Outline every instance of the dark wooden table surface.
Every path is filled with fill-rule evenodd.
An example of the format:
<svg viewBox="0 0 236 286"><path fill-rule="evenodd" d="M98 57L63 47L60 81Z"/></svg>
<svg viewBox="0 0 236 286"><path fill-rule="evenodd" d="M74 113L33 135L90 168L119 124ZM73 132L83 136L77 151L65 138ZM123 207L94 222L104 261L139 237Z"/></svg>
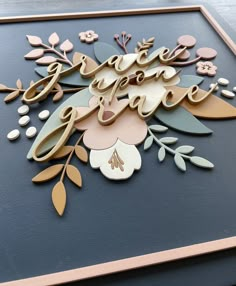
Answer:
<svg viewBox="0 0 236 286"><path fill-rule="evenodd" d="M74 286L79 285L87 286L98 285L104 286L113 285L150 285L149 281L151 276L155 282L155 286L164 284L157 284L161 281L166 281L164 277L168 276L168 284L164 286L177 285L185 285L180 282L186 279L186 275L190 277L188 286L192 279L199 281L200 285L206 286L213 285L236 285L236 266L234 264L236 252L233 250L202 257L191 259L180 264L176 262L166 265L159 266L158 273L155 267L151 267L147 269L141 269L127 273L123 273L112 276L102 277L95 280L73 283ZM161 2L157 0L105 0L101 1L97 0L0 0L0 16L28 15L45 13L72 12L77 12L103 10L151 7L157 7L164 4L169 5L186 5L201 4L205 3L199 1L177 0ZM225 21L236 31L236 0L208 0L206 3L212 6ZM229 268L228 266L225 273L219 273L218 268L224 268L225 259L232 260ZM202 278L208 276L208 281L212 281L212 284L204 285L201 282Z"/></svg>

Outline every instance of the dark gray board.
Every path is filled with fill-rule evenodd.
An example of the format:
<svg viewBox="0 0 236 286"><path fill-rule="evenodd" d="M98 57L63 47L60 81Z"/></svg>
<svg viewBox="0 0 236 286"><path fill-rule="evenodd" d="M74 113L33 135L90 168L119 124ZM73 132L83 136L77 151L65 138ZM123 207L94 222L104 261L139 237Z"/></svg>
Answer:
<svg viewBox="0 0 236 286"><path fill-rule="evenodd" d="M171 155L161 166L157 161L158 148L154 147L145 154L140 145L143 161L142 169L126 182L111 182L102 177L100 173L89 168L81 166L81 171L84 176L84 186L81 192L68 183L68 205L63 218L58 218L51 204L51 189L55 182L36 186L31 183L31 178L43 168L39 165L26 160L26 154L30 146L30 141L23 136L19 141L11 144L6 139L7 132L17 126L18 116L16 110L20 103L16 101L10 105L0 104L1 157L0 172L1 185L0 190L0 225L1 229L0 248L0 282L60 271L113 260L231 236L236 234L235 209L236 194L234 186L235 136L235 120L211 121L201 121L214 131L213 135L205 137L187 136L170 130L169 135L178 136L182 144L193 144L196 148L196 154L208 158L215 163L216 167L213 171L204 171L188 164L187 174L183 174L175 167ZM191 34L198 39L197 47L208 46L216 48L219 54L215 62L220 69L216 77L225 76L231 81L231 88L235 83L235 58L232 53L198 12L186 13L65 21L0 25L1 40L0 44L1 58L0 82L12 86L18 77L27 85L32 78L37 79L37 75L33 72L35 62L25 61L22 56L31 49L25 38L26 34L37 35L46 40L50 34L55 31L64 39L68 38L76 45L75 49L93 56L92 46L79 43L78 32L93 28L100 34L100 40L113 44L112 34L125 30L133 34L133 40L128 47L131 52L137 40L151 36L156 36L156 47L161 46L174 47L177 37L183 34ZM134 277L137 271L126 274L120 274L101 279L81 283L112 285L117 281L118 285L138 285ZM161 266L156 274L156 267L141 270L145 277L150 270L150 284L139 277L139 285L156 285L153 277L161 271L166 272L177 264ZM228 256L222 267L230 269L235 261L235 250L212 256L218 258ZM37 111L44 108L55 109L55 105L48 102L41 104L40 108L31 113L32 122L39 128L43 125L37 118ZM190 272L195 262L207 261L207 257L184 261L183 267L190 263ZM194 72L194 66L184 69L185 74ZM203 87L208 87L210 81L205 80ZM166 277L159 283L167 283Z"/></svg>

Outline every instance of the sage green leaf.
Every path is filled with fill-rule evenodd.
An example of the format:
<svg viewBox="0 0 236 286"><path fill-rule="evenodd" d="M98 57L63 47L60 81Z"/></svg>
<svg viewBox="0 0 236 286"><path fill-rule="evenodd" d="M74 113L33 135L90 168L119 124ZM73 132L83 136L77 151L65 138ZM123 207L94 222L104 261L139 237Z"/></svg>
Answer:
<svg viewBox="0 0 236 286"><path fill-rule="evenodd" d="M175 151L179 153L186 154L187 154L191 153L194 149L194 147L189 145L183 145L177 148L176 149Z"/></svg>
<svg viewBox="0 0 236 286"><path fill-rule="evenodd" d="M64 84L70 86L89 86L90 82L91 84L92 79L86 78L84 78L80 75L79 70L77 73L76 71L64 77L59 80L59 83ZM48 76L47 67L37 67L36 69L35 67L35 72L41 76L44 77Z"/></svg>
<svg viewBox="0 0 236 286"><path fill-rule="evenodd" d="M167 127L160 125L150 125L149 127L152 131L161 133L164 132L165 132L169 129Z"/></svg>
<svg viewBox="0 0 236 286"><path fill-rule="evenodd" d="M154 137L150 136L148 137L147 137L144 143L144 150L147 150L152 146L153 142L153 138Z"/></svg>
<svg viewBox="0 0 236 286"><path fill-rule="evenodd" d="M204 158L196 156L194 156L190 158L190 162L195 165L199 167L206 168L210 168L210 169L214 167L214 164L213 164L209 161Z"/></svg>
<svg viewBox="0 0 236 286"><path fill-rule="evenodd" d="M176 155L175 153L174 160L174 161L176 165L181 171L185 172L186 170L186 164L184 160L181 155L177 153Z"/></svg>
<svg viewBox="0 0 236 286"><path fill-rule="evenodd" d="M165 110L165 109L161 107L156 111L155 116L158 119L163 123L168 126L179 131L181 131L187 133L199 135L211 134L213 132L212 130L208 128L203 124L188 111L184 108L180 106L170 110Z"/></svg>
<svg viewBox="0 0 236 286"><path fill-rule="evenodd" d="M161 142L165 144L173 144L177 142L178 140L178 138L174 137L164 137L160 139Z"/></svg>
<svg viewBox="0 0 236 286"><path fill-rule="evenodd" d="M198 85L203 82L204 78L199 76L191 75L183 75L180 77L180 81L177 85L177 86L185 88L188 88L192 86L193 85Z"/></svg>
<svg viewBox="0 0 236 286"><path fill-rule="evenodd" d="M162 146L159 150L158 154L158 158L160 162L164 161L166 154L165 148L163 147Z"/></svg>
<svg viewBox="0 0 236 286"><path fill-rule="evenodd" d="M96 42L94 45L94 53L97 60L101 63L105 62L107 59L114 55L120 55L120 52L115 48L109 44L108 44L104 42Z"/></svg>

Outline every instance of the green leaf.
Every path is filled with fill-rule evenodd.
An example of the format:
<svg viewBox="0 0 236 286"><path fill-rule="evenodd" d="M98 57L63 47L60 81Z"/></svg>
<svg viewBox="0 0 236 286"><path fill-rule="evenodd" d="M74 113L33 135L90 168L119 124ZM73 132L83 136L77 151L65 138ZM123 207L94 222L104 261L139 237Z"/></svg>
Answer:
<svg viewBox="0 0 236 286"><path fill-rule="evenodd" d="M175 153L174 160L174 161L176 165L181 171L185 172L186 170L186 164L184 160L181 155L177 153L176 155Z"/></svg>
<svg viewBox="0 0 236 286"><path fill-rule="evenodd" d="M156 111L155 116L158 119L163 123L168 126L176 130L181 131L187 133L199 135L210 134L214 131L208 128L204 125L188 111L184 108L180 106L179 106L175 108L170 110L165 110L165 109L161 107Z"/></svg>
<svg viewBox="0 0 236 286"><path fill-rule="evenodd" d="M107 59L114 55L120 55L120 52L115 48L109 44L108 44L104 42L96 42L94 45L94 51L96 59L101 63L105 62Z"/></svg>
<svg viewBox="0 0 236 286"><path fill-rule="evenodd" d="M161 142L165 144L173 144L177 142L178 140L178 138L174 137L164 137L160 139Z"/></svg>
<svg viewBox="0 0 236 286"><path fill-rule="evenodd" d="M162 146L159 150L158 154L158 158L160 162L164 161L166 153L164 146L163 148Z"/></svg>
<svg viewBox="0 0 236 286"><path fill-rule="evenodd" d="M82 77L79 72L74 72L64 77L59 80L59 83L71 86L89 86L90 82L91 84L92 79L87 79ZM48 76L47 67L37 67L36 69L35 67L35 72L41 76L44 77ZM67 65L65 69L69 67Z"/></svg>
<svg viewBox="0 0 236 286"><path fill-rule="evenodd" d="M214 164L213 164L209 161L204 158L196 156L194 156L190 158L190 162L195 165L199 167L206 168L210 168L210 169L214 167Z"/></svg>
<svg viewBox="0 0 236 286"><path fill-rule="evenodd" d="M199 76L191 75L183 75L180 77L180 81L177 85L177 86L185 88L188 88L192 86L193 85L198 85L203 82L204 78Z"/></svg>
<svg viewBox="0 0 236 286"><path fill-rule="evenodd" d="M150 125L149 127L152 131L161 133L164 132L165 132L169 129L167 127L160 125Z"/></svg>
<svg viewBox="0 0 236 286"><path fill-rule="evenodd" d="M194 149L194 147L189 145L183 145L177 148L176 149L175 151L183 154L187 154L191 153Z"/></svg>
<svg viewBox="0 0 236 286"><path fill-rule="evenodd" d="M153 142L153 138L154 137L150 136L146 138L144 145L144 150L147 150L152 146Z"/></svg>

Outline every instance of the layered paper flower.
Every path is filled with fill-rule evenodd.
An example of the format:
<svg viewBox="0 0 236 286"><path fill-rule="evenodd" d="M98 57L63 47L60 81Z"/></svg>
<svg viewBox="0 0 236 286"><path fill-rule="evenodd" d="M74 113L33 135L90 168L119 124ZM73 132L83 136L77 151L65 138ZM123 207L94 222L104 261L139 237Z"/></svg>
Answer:
<svg viewBox="0 0 236 286"><path fill-rule="evenodd" d="M79 36L81 42L91 43L97 40L98 38L98 34L96 34L93 30L89 30L85 32L81 32L80 31Z"/></svg>
<svg viewBox="0 0 236 286"><path fill-rule="evenodd" d="M208 61L205 62L201 61L196 64L197 69L197 73L203 75L213 76L216 75L217 68L212 62Z"/></svg>

